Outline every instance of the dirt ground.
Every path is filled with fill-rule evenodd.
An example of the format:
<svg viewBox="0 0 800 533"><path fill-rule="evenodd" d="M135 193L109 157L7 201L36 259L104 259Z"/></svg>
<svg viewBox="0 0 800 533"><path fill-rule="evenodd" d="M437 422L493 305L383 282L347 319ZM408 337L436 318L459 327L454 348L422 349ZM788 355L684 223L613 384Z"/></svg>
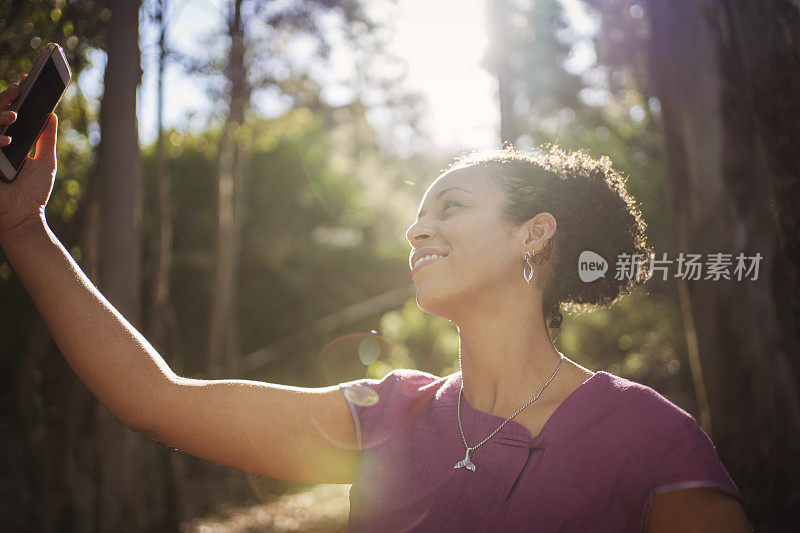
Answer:
<svg viewBox="0 0 800 533"><path fill-rule="evenodd" d="M278 496L267 496L264 503L241 507L229 506L210 515L181 524L182 533L241 532L282 532L293 531L323 533L346 533L349 508L349 496L350 485L328 484L315 486L300 492Z"/></svg>

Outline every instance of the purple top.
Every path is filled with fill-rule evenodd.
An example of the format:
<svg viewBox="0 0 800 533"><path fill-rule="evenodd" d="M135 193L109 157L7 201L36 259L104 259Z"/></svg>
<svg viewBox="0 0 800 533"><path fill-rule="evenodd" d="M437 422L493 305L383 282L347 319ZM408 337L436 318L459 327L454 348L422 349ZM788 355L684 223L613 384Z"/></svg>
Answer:
<svg viewBox="0 0 800 533"><path fill-rule="evenodd" d="M511 419L497 434L470 455L477 469L453 468L466 454L458 426L457 413L461 371L442 377L415 370L396 369L381 379L360 379L339 384L355 421L361 458L350 494L349 532L400 531L538 531L643 531L652 499L659 493L691 487L715 487L741 500L740 494L718 457L712 443L691 415L649 387L599 370L565 399L534 439L524 425ZM469 446L481 442L503 422L504 418L475 409L461 397L462 426Z"/></svg>

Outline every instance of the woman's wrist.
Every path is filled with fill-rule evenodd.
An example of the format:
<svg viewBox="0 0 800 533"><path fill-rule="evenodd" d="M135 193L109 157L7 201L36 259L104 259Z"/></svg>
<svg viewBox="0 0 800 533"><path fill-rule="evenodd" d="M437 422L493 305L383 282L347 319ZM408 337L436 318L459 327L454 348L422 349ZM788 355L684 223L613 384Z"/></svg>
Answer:
<svg viewBox="0 0 800 533"><path fill-rule="evenodd" d="M28 217L16 225L6 229L0 229L0 248L6 248L15 244L15 243L22 242L35 233L47 232L48 226L44 213L40 213Z"/></svg>

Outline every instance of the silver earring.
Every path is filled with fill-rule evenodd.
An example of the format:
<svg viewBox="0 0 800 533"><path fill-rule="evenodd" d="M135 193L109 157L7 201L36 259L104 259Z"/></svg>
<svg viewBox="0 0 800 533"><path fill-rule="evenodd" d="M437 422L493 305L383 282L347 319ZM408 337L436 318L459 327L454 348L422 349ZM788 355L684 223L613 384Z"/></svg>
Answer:
<svg viewBox="0 0 800 533"><path fill-rule="evenodd" d="M531 251L526 251L525 258L527 265L523 267L523 276L526 282L530 285L530 280L533 278L534 268L531 262L532 257L535 253L535 249ZM530 273L526 273L527 266L530 266Z"/></svg>

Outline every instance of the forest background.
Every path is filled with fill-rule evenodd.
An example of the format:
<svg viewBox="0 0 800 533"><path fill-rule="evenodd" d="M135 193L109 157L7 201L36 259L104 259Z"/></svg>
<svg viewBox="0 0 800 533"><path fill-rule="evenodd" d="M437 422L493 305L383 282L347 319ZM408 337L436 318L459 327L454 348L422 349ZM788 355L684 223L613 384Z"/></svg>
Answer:
<svg viewBox="0 0 800 533"><path fill-rule="evenodd" d="M205 37L202 55L172 47L170 39L180 18L181 1L0 0L0 86L19 81L48 41L63 45L76 80L59 106L58 178L47 212L51 227L107 298L183 376L252 379L299 386L323 386L363 377L379 378L393 368L415 368L443 376L457 370L457 333L450 322L424 313L416 306L405 236L424 190L455 155L474 146L443 146L420 124L428 111L424 95L405 86L403 61L389 53L392 2L357 0L233 1L217 3L221 31ZM743 495L746 512L757 531L784 531L800 517L800 458L793 449L800 440L800 273L800 158L794 145L800 136L800 10L796 1L487 0L483 3L488 43L482 63L496 84L497 148L506 140L523 149L549 142L611 158L640 204L657 259L675 260L680 253L761 255L756 279L689 279L676 275L676 264L609 309L566 315L556 348L592 370L604 370L651 386L697 417ZM12 530L63 531L194 530L209 522L229 529L342 530L347 516L347 493L253 476L193 458L127 430L91 396L64 362L25 290L0 251L0 471L0 521ZM165 68L176 64L215 105L206 116L188 117L184 127L164 127ZM137 98L144 68L159 79L154 125L137 123ZM331 98L332 53L344 46L353 59L344 97ZM78 80L100 57L105 63L101 97L87 95ZM589 34L574 31L568 10L583 9L596 24ZM570 61L588 46L590 60L578 68ZM155 141L140 143L140 126L153 129ZM257 99L277 102L278 111L265 114ZM144 30L157 32L155 43L143 41Z"/></svg>

